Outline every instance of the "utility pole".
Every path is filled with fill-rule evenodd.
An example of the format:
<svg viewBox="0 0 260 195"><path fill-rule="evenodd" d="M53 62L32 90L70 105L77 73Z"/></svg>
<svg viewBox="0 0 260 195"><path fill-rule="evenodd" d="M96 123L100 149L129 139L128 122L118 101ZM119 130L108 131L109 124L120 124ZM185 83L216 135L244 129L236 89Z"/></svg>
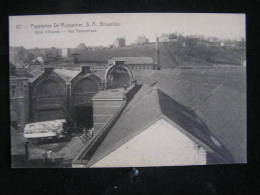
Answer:
<svg viewBox="0 0 260 195"><path fill-rule="evenodd" d="M156 64L156 69L159 70L160 70L160 56L159 43L159 39L160 38L156 37L156 61L157 59Z"/></svg>

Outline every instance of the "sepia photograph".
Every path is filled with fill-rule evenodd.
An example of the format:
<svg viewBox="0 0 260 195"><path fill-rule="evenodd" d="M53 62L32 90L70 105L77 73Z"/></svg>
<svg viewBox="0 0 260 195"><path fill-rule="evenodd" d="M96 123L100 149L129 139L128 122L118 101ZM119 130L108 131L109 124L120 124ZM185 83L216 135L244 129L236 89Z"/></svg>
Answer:
<svg viewBox="0 0 260 195"><path fill-rule="evenodd" d="M137 167L188 166L247 163L247 124L246 69L247 65L246 54L246 14L193 13L104 13L102 14L73 14L9 16L9 51L10 151L12 168L92 168Z"/></svg>

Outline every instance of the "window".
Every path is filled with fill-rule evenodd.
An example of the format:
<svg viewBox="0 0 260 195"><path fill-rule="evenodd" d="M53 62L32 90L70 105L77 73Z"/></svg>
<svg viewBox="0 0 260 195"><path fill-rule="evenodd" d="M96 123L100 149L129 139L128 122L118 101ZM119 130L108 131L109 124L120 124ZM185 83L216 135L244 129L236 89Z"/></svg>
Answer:
<svg viewBox="0 0 260 195"><path fill-rule="evenodd" d="M13 85L11 87L11 97L15 97L16 95L16 87L17 86Z"/></svg>

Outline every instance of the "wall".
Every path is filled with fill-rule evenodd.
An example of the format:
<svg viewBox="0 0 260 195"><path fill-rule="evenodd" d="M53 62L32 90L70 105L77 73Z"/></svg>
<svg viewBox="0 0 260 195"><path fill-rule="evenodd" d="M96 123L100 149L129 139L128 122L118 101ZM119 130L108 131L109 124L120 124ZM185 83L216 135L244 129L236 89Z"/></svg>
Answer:
<svg viewBox="0 0 260 195"><path fill-rule="evenodd" d="M28 85L28 81L26 78L10 77L10 112L11 116L10 117L11 125L12 125L18 130L22 131L25 124L28 120L29 111L29 107L28 102L29 102L28 98L28 91L29 93ZM11 93L12 88L15 89L15 94L12 95L12 91Z"/></svg>
<svg viewBox="0 0 260 195"><path fill-rule="evenodd" d="M89 129L93 127L93 118L92 97L100 90L101 86L101 79L91 72L90 67L91 66L82 66L81 68L81 72L75 77L71 80L71 93L70 102L71 108L70 108L72 116L76 122L78 126L81 126L86 128Z"/></svg>
<svg viewBox="0 0 260 195"><path fill-rule="evenodd" d="M163 119L161 119L127 142L115 150L93 165L91 167L121 167L156 166L167 166L190 165L206 165L206 151L201 147L200 147L189 138L180 131Z"/></svg>

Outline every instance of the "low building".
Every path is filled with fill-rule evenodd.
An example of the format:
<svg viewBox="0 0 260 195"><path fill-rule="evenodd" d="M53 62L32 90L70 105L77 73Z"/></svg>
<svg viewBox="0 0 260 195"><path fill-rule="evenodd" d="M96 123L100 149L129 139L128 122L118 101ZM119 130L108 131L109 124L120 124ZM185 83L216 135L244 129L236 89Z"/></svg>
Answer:
<svg viewBox="0 0 260 195"><path fill-rule="evenodd" d="M71 48L62 48L61 51L61 57L66 58L71 56Z"/></svg>
<svg viewBox="0 0 260 195"><path fill-rule="evenodd" d="M154 69L156 68L156 64L154 63L153 58L144 56L142 57L115 57L108 59L108 64L112 65L116 63L116 61L124 61L124 64L130 68L131 69Z"/></svg>
<svg viewBox="0 0 260 195"><path fill-rule="evenodd" d="M143 36L140 36L136 39L135 44L144 44L149 43L149 39L147 37Z"/></svg>

